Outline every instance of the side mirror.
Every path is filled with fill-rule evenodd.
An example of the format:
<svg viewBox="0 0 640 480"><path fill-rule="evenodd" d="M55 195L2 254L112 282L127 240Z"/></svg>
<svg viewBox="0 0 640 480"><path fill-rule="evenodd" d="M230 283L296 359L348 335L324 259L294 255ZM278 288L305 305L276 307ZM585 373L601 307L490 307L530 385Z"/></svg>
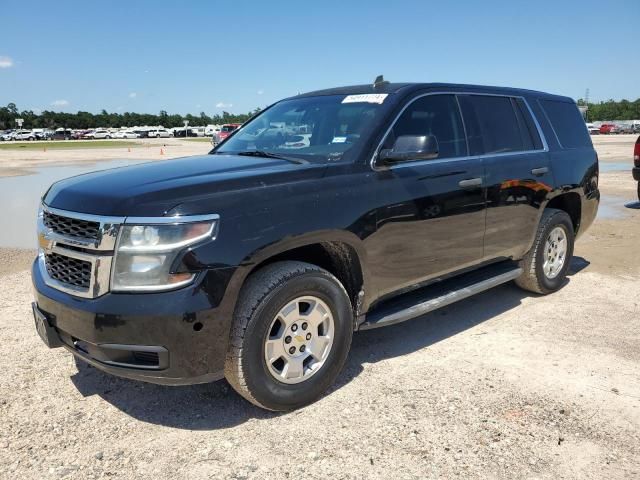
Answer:
<svg viewBox="0 0 640 480"><path fill-rule="evenodd" d="M379 159L385 164L389 164L397 162L417 160L426 160L438 158L439 150L438 143L436 137L432 135L426 135L422 136L416 135L406 135L404 136L399 136L391 149L383 149L379 155Z"/></svg>

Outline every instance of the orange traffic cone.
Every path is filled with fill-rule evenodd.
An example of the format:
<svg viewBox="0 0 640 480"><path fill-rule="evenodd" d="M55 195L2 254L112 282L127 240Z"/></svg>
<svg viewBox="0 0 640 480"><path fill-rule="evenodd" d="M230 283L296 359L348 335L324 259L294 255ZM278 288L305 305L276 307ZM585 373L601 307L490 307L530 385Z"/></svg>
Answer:
<svg viewBox="0 0 640 480"><path fill-rule="evenodd" d="M130 154L131 150L130 147L128 147L128 151Z"/></svg>
<svg viewBox="0 0 640 480"><path fill-rule="evenodd" d="M160 150L160 155L164 155L164 152L162 148Z"/></svg>
<svg viewBox="0 0 640 480"><path fill-rule="evenodd" d="M43 147L43 152L44 152L48 151L46 149L46 147L47 146Z"/></svg>

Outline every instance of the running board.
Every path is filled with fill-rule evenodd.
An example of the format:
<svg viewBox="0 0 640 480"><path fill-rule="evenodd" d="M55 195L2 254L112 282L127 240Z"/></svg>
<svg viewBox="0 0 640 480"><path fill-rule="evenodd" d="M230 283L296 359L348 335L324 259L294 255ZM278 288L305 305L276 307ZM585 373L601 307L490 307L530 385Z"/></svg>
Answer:
<svg viewBox="0 0 640 480"><path fill-rule="evenodd" d="M515 279L523 273L522 269L510 262L493 265L433 284L418 291L403 295L398 299L394 299L367 314L365 322L359 326L359 330L366 330L394 324L415 318Z"/></svg>

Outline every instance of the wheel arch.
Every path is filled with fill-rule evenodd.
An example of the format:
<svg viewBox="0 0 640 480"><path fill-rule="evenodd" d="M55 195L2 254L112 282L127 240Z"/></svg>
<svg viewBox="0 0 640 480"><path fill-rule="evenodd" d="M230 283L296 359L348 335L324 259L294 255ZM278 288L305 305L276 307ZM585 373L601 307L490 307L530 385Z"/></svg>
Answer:
<svg viewBox="0 0 640 480"><path fill-rule="evenodd" d="M235 273L231 283L237 285L234 302L234 309L241 289L251 274L268 265L280 261L301 261L316 265L330 272L343 284L351 300L355 319L361 314L369 281L369 275L366 265L366 252L359 237L348 231L332 231L305 235L294 239L290 238L263 248L247 256Z"/></svg>
<svg viewBox="0 0 640 480"><path fill-rule="evenodd" d="M581 225L582 209L582 203L580 195L575 192L571 191L569 192L565 192L555 196L548 201L545 206L545 209L552 208L564 211L568 214L572 222L575 234L577 235Z"/></svg>

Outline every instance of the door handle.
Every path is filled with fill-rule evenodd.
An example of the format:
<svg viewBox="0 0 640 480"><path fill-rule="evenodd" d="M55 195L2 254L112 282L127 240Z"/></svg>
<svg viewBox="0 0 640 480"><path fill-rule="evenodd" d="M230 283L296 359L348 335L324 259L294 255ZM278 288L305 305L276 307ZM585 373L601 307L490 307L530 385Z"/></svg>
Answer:
<svg viewBox="0 0 640 480"><path fill-rule="evenodd" d="M462 188L471 188L478 187L482 185L482 178L471 178L473 179L469 179L463 180L459 182L459 186Z"/></svg>
<svg viewBox="0 0 640 480"><path fill-rule="evenodd" d="M548 167L541 167L539 168L535 168L531 170L531 173L536 176L541 176L545 174L549 171Z"/></svg>

